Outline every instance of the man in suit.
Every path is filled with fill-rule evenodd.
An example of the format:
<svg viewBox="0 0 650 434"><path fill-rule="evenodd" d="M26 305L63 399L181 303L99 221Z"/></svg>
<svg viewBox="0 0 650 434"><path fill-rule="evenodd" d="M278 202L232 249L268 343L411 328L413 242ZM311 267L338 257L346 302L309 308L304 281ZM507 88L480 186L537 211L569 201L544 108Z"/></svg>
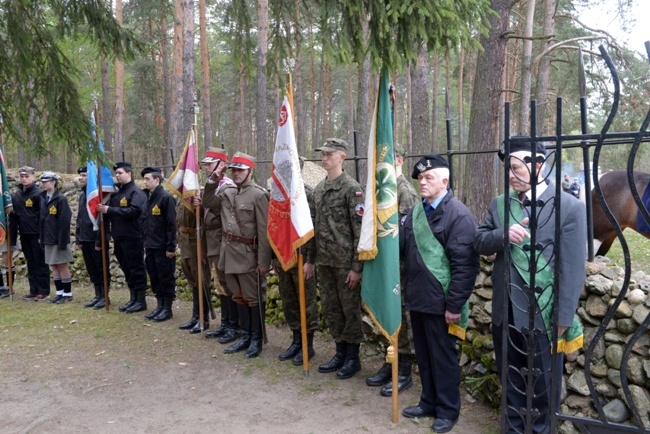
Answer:
<svg viewBox="0 0 650 434"><path fill-rule="evenodd" d="M500 378L507 378L507 384L502 385L507 395L509 432L525 432L526 418L513 409L523 409L531 415L532 433L550 433L548 414L558 409L551 407L551 380L561 381L561 370L552 374L552 327L557 323L558 349L561 367L562 361L561 353L576 351L582 344L581 327L575 315L579 296L584 284L586 254L585 205L553 184L547 184L544 179L545 149L540 143L533 145L528 137L512 137L510 149L509 170L510 193L493 200L485 217L474 238L473 245L477 252L484 255L496 254L492 276L494 287L492 319L495 350ZM534 369L529 375L533 376L534 390L525 390L528 369L529 344L534 347ZM502 347L507 343L507 376L502 376ZM510 204L507 239L509 250L504 242L504 229L506 225L505 200ZM504 259L506 251L510 252L511 263L509 273L509 280L505 280ZM555 238L557 208L560 207L560 239ZM553 313L555 290L557 294L557 318ZM534 395L531 408L527 408L527 395ZM554 277L559 275L559 287L554 289ZM553 255L557 243L559 250L559 259ZM530 324L529 315L534 310L534 324ZM556 401L558 408L560 386L558 382ZM505 328L509 334L507 342L503 342ZM504 161L505 155L502 149L498 156ZM530 258L532 251L535 255L535 261ZM537 262L533 268L529 262Z"/></svg>

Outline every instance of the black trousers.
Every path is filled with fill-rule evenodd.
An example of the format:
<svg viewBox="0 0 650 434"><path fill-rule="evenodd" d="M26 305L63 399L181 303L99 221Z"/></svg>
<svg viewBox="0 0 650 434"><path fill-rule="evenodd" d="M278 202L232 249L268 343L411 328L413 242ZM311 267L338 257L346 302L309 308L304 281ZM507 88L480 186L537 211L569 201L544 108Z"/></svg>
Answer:
<svg viewBox="0 0 650 434"><path fill-rule="evenodd" d="M50 270L44 259L44 250L39 241L39 235L33 234L21 234L20 237L23 254L27 265L30 294L35 295L39 294L46 295L50 295Z"/></svg>
<svg viewBox="0 0 650 434"><path fill-rule="evenodd" d="M410 311L411 323L415 353L422 385L422 391L419 404L420 408L438 418L454 420L458 419L461 405L459 386L460 386L460 369L456 344L457 338L449 334L444 315L436 315L413 311Z"/></svg>
<svg viewBox="0 0 650 434"><path fill-rule="evenodd" d="M81 249L87 272L92 283L96 286L104 287L103 282L103 269L102 252L95 249L95 242L80 242ZM110 273L108 273L108 282L110 285ZM108 262L108 257L106 259Z"/></svg>
<svg viewBox="0 0 650 434"><path fill-rule="evenodd" d="M537 409L540 413L538 417L531 419L532 433L550 433L549 418L550 412L559 410L562 368L552 375L552 358L550 343L545 331L535 340L533 359L534 368L539 369L540 374L534 377L533 381L534 385L529 393L534 395L532 399L532 409ZM501 387L506 390L507 405L508 433L525 432L525 415L518 414L517 409L526 409L527 404L526 379L520 370L528 367L528 354L526 337L520 331L513 327L509 327L509 335L507 353L507 384ZM498 374L501 379L502 367L502 335L504 324L492 326ZM554 374L557 384L557 392L556 396L557 408L551 410L551 382ZM563 355L559 354L559 367L563 367Z"/></svg>
<svg viewBox="0 0 650 434"><path fill-rule="evenodd" d="M124 240L114 240L114 249L115 255L125 276L126 281L130 290L146 290L147 284L147 279L144 261L144 249L142 240L138 239L128 239Z"/></svg>
<svg viewBox="0 0 650 434"><path fill-rule="evenodd" d="M174 277L175 265L175 258L167 258L165 249L146 249L146 269L150 280L152 291L157 298L173 298L175 295L175 281Z"/></svg>

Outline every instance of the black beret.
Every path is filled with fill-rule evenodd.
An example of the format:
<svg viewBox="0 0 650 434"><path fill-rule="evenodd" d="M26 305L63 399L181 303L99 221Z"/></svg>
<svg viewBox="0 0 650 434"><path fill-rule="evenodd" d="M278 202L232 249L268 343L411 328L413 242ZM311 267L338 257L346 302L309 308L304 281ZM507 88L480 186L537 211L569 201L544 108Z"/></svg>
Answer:
<svg viewBox="0 0 650 434"><path fill-rule="evenodd" d="M423 172L433 169L438 168L449 168L449 164L445 158L438 154L429 154L422 157L415 163L412 174L412 179L418 179L418 175Z"/></svg>
<svg viewBox="0 0 650 434"><path fill-rule="evenodd" d="M524 136L512 136L510 140L510 153L521 152L521 151L528 152L532 153L533 147L530 137ZM544 144L541 142L536 142L535 147L537 155L544 156L546 155L546 150ZM501 161L503 161L505 157L505 142L506 141L502 142L498 152L498 155Z"/></svg>
<svg viewBox="0 0 650 434"><path fill-rule="evenodd" d="M145 167L141 172L141 176L143 177L147 174L151 173L156 174L161 174L162 172L161 168L156 166L148 166L150 167Z"/></svg>
<svg viewBox="0 0 650 434"><path fill-rule="evenodd" d="M130 162L117 162L114 167L113 169L114 171L120 168L128 169L132 169L132 166Z"/></svg>
<svg viewBox="0 0 650 434"><path fill-rule="evenodd" d="M87 173L87 166L82 166L77 169L77 173L79 174L83 173Z"/></svg>

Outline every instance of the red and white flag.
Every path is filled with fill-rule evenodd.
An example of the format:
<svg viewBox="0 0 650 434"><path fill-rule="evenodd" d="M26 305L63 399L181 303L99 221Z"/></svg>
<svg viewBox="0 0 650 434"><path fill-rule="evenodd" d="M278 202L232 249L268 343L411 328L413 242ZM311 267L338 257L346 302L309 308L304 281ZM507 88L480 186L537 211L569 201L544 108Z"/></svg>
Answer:
<svg viewBox="0 0 650 434"><path fill-rule="evenodd" d="M288 270L296 264L297 260L296 250L314 236L314 231L300 168L298 153L296 144L292 113L288 98L285 96L280 112L278 129L273 159L272 178L267 230L269 241L284 270Z"/></svg>
<svg viewBox="0 0 650 434"><path fill-rule="evenodd" d="M199 173L198 152L194 131L192 129L188 135L184 149L178 164L173 172L166 182L167 190L177 196L189 210L194 211L194 206L189 202L189 198L198 194L200 190L198 171Z"/></svg>

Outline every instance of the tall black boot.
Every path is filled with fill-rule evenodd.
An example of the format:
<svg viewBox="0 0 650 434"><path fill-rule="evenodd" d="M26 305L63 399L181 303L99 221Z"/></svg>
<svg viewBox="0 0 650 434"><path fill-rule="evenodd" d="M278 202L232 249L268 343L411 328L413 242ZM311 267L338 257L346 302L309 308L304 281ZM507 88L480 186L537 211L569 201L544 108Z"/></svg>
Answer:
<svg viewBox="0 0 650 434"><path fill-rule="evenodd" d="M380 369L373 375L367 378L366 379L366 384L371 387L376 387L383 386L390 382L392 377L392 366L388 363L384 363Z"/></svg>
<svg viewBox="0 0 650 434"><path fill-rule="evenodd" d="M345 362L342 367L338 370L337 374L337 378L342 379L340 380L351 378L357 372L361 370L361 365L359 357L360 344L347 343L347 350L346 355Z"/></svg>
<svg viewBox="0 0 650 434"><path fill-rule="evenodd" d="M210 300L207 289L204 289L203 294L204 298L203 305L204 314L203 323L203 331L199 322L192 328L189 331L190 334L195 334L200 333L205 330L209 329L210 309ZM197 290L197 302L198 300L198 288ZM198 312L198 305L197 310Z"/></svg>
<svg viewBox="0 0 650 434"><path fill-rule="evenodd" d="M229 318L230 316L228 327L224 335L219 338L219 344L225 344L233 342L239 338L241 331L240 327L239 314L238 304L231 298L233 297L228 297L228 301Z"/></svg>
<svg viewBox="0 0 650 434"><path fill-rule="evenodd" d="M260 312L260 306L249 307L251 316L251 342L249 347L246 352L245 357L248 358L253 358L257 357L261 354L263 345L263 322L265 319L265 303L262 303Z"/></svg>
<svg viewBox="0 0 650 434"><path fill-rule="evenodd" d="M131 289L129 289L130 293L130 299L128 302L121 306L119 306L118 311L121 312L125 312L135 303L136 299L136 291Z"/></svg>
<svg viewBox="0 0 650 434"><path fill-rule="evenodd" d="M342 367L345 361L347 350L347 343L342 341L336 343L336 352L334 356L328 363L320 365L317 372L324 373L329 373L337 371L338 369Z"/></svg>
<svg viewBox="0 0 650 434"><path fill-rule="evenodd" d="M199 317L198 292L198 288L193 287L192 292L193 293L192 300L193 304L192 311L192 316L190 320L178 326L178 328L182 330L189 330L195 327L198 322Z"/></svg>
<svg viewBox="0 0 650 434"><path fill-rule="evenodd" d="M241 330L241 335L238 341L232 345L225 348L224 353L229 354L239 352L249 348L251 341L251 313L250 309L247 305L237 304Z"/></svg>
<svg viewBox="0 0 650 434"><path fill-rule="evenodd" d="M315 351L313 347L314 332L308 332L307 336L308 348L308 360L312 359L315 355ZM302 348L294 358L293 357L292 364L298 366L303 365L303 353Z"/></svg>
<svg viewBox="0 0 650 434"><path fill-rule="evenodd" d="M226 332L230 325L229 305L228 301L229 297L226 295L219 295L220 303L221 318L221 322L220 326L211 331L205 332L204 336L209 339L216 338L223 336Z"/></svg>
<svg viewBox="0 0 650 434"><path fill-rule="evenodd" d="M157 303L157 307L151 312L148 314L144 315L144 318L149 320L153 320L156 316L160 314L163 309L164 304L164 300L162 296L156 296Z"/></svg>
<svg viewBox="0 0 650 434"><path fill-rule="evenodd" d="M95 284L94 287L95 293L95 297L91 300L88 302L83 304L84 309L85 308L94 307L102 296L101 289L100 285Z"/></svg>
<svg viewBox="0 0 650 434"><path fill-rule="evenodd" d="M104 308L105 308L107 299L105 298L103 284L99 285L100 298L98 301L93 307L94 310L98 310ZM110 304L110 298L108 301L109 301Z"/></svg>
<svg viewBox="0 0 650 434"><path fill-rule="evenodd" d="M162 322L171 319L173 316L172 306L174 298L173 296L171 297L166 297L162 298L162 308L158 315L153 318L153 321L158 322Z"/></svg>
<svg viewBox="0 0 650 434"><path fill-rule="evenodd" d="M146 297L145 292L146 294L146 288L142 289L136 290L136 299L134 303L125 311L128 314L139 312L147 310Z"/></svg>
<svg viewBox="0 0 650 434"><path fill-rule="evenodd" d="M399 355L398 368L398 393L408 389L413 386L412 377L412 369L414 358L412 355ZM382 388L380 392L381 395L387 397L392 397L393 385L392 380Z"/></svg>
<svg viewBox="0 0 650 434"><path fill-rule="evenodd" d="M302 346L301 334L300 330L293 330L293 339L289 347L282 353L278 356L278 360L283 361L287 360L292 359L300 352L301 352Z"/></svg>

